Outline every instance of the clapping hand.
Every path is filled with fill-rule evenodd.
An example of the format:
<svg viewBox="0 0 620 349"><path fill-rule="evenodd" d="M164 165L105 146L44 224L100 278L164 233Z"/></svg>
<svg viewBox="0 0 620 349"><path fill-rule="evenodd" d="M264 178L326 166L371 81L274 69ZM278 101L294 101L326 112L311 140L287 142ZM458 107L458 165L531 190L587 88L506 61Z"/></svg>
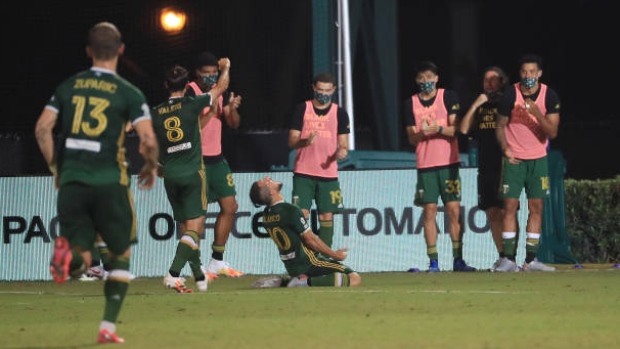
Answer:
<svg viewBox="0 0 620 349"><path fill-rule="evenodd" d="M539 118L543 116L538 106L532 99L526 97L524 106L526 110L528 113L533 115L537 118Z"/></svg>
<svg viewBox="0 0 620 349"><path fill-rule="evenodd" d="M232 108L236 110L240 106L242 99L243 98L239 95L237 95L235 96L234 92L231 91L228 103L231 107Z"/></svg>
<svg viewBox="0 0 620 349"><path fill-rule="evenodd" d="M428 116L427 116L422 119L421 131L427 136L432 135L438 132L439 128L437 124L437 120Z"/></svg>
<svg viewBox="0 0 620 349"><path fill-rule="evenodd" d="M316 131L314 131L310 133L307 139L307 146L308 146L314 143L314 141L318 135L318 132Z"/></svg>

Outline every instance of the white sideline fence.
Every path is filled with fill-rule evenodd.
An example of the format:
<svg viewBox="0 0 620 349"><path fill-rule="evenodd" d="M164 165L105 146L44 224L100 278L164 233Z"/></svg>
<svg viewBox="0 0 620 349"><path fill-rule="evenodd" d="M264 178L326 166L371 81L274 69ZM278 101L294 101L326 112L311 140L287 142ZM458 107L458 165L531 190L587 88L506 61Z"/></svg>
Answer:
<svg viewBox="0 0 620 349"><path fill-rule="evenodd" d="M423 209L413 206L416 178L416 169L368 170L340 171L340 179L346 213L335 215L333 248L350 247L348 258L344 263L359 272L378 272L405 271L414 267L424 271L429 263L420 218ZM43 177L0 177L0 210L2 214L0 253L0 281L51 280L48 269L53 249L53 241L59 230L56 215L56 195L51 176ZM290 200L292 185L292 172L234 173L239 208L233 230L226 246L225 259L235 268L249 274L279 274L285 272L275 245L268 237L265 230L257 225L262 209L254 207L249 199L249 188L254 181L268 175L284 184L285 199ZM131 176L138 226L138 243L133 247L130 270L137 277L156 277L165 275L175 253L178 237L163 185L163 180L159 179L152 191L137 190L137 176ZM477 208L476 168L461 168L462 192L462 214L465 228L463 254L468 264L481 269L489 268L498 257L484 213ZM447 219L442 212L443 206L440 200L437 220L440 231L438 242L440 269L452 270L452 250ZM208 207L205 239L201 241L202 260L205 264L210 259L214 225L219 206L215 202ZM524 257L524 239L520 239L517 263L522 264ZM518 216L520 226L525 227L527 210L520 210ZM527 207L524 195L521 196L521 207ZM182 273L191 275L187 265Z"/></svg>

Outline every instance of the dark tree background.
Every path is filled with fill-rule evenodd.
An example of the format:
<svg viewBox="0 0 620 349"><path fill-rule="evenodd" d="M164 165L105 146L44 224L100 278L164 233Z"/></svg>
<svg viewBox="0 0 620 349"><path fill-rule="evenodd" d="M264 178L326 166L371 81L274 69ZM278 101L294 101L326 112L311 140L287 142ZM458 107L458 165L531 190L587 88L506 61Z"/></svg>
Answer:
<svg viewBox="0 0 620 349"><path fill-rule="evenodd" d="M209 50L220 56L229 56L232 62L232 91L243 96L241 130L225 132L225 152L235 171L265 170L269 164L286 164L288 151L285 138L290 112L295 104L311 96L310 84L313 73L313 55L312 0L146 1L62 1L28 2L16 9L1 4L5 18L0 24L5 70L0 81L3 101L0 105L0 175L43 174L46 170L32 135L37 116L61 79L90 66L85 51L87 31L96 21L107 20L115 23L123 33L127 48L118 72L142 89L153 106L166 97L161 83L163 72L170 64L179 63L193 69L193 59L200 51ZM456 89L460 97L464 110L480 90L480 75L483 68L492 64L504 67L513 81L517 78L517 59L523 52L539 53L545 61L543 80L557 91L562 101L560 134L551 146L561 150L567 159L567 178L604 178L620 174L620 162L615 150L620 128L614 101L618 67L612 52L618 30L611 0L530 1L516 4L487 0L394 0L396 5L399 101L413 93L413 67L416 61L429 58L439 64L442 87ZM368 77L358 73L353 78L356 111L355 126L357 139L364 140L363 147L379 150L372 126L379 116L362 114L372 102L372 88L368 88ZM171 4L189 11L188 26L183 33L170 36L158 27L158 10ZM475 10L475 40L457 45L452 41L460 13L453 8L464 4L472 5ZM473 62L461 57L453 48L471 45L478 60ZM354 64L364 64L363 50L355 51ZM378 0L356 0L349 3L372 2L370 8L386 4ZM403 150L409 150L403 139Z"/></svg>

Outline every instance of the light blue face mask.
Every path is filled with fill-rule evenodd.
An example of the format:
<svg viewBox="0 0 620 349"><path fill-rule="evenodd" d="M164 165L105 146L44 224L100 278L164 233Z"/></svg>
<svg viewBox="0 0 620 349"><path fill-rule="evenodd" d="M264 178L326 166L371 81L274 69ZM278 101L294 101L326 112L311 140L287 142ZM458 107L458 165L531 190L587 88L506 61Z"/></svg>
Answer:
<svg viewBox="0 0 620 349"><path fill-rule="evenodd" d="M219 74L214 74L216 75L210 75L202 76L202 80L205 85L205 86L209 86L209 87L217 83L218 77L219 79Z"/></svg>
<svg viewBox="0 0 620 349"><path fill-rule="evenodd" d="M418 83L418 87L421 92L424 93L428 94L432 92L435 88L435 81L428 81L424 82Z"/></svg>
<svg viewBox="0 0 620 349"><path fill-rule="evenodd" d="M321 105L331 102L332 96L327 94L323 94L316 91L314 91L314 97Z"/></svg>
<svg viewBox="0 0 620 349"><path fill-rule="evenodd" d="M526 77L521 79L520 84L524 86L526 89L530 89L534 87L536 85L537 79L538 78Z"/></svg>

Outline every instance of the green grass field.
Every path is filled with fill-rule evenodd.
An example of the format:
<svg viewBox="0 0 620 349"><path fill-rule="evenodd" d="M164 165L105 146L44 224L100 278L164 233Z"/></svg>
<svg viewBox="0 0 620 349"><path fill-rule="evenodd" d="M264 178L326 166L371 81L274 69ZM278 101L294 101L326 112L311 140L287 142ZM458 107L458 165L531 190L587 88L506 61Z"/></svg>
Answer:
<svg viewBox="0 0 620 349"><path fill-rule="evenodd" d="M434 348L482 349L585 348L620 348L620 271L608 265L585 265L585 269L575 270L572 265L560 265L555 273L461 273L443 272L438 274L382 273L362 273L364 286L357 288L304 288L254 289L249 285L260 276L248 275L236 279L220 278L211 283L207 293L178 294L163 287L161 279L137 279L132 282L118 324L118 334L125 338L125 348L313 348ZM97 348L96 338L103 309L102 282L70 281L61 285L50 282L0 282L0 348Z"/></svg>

